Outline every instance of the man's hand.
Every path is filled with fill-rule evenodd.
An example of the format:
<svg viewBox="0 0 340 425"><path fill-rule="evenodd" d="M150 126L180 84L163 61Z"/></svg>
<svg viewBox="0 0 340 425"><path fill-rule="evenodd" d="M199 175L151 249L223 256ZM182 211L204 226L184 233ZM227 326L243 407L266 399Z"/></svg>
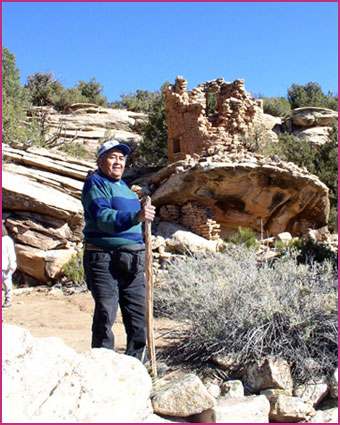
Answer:
<svg viewBox="0 0 340 425"><path fill-rule="evenodd" d="M139 211L137 216L138 222L153 221L155 216L155 212L156 208L152 205L144 205L140 211Z"/></svg>

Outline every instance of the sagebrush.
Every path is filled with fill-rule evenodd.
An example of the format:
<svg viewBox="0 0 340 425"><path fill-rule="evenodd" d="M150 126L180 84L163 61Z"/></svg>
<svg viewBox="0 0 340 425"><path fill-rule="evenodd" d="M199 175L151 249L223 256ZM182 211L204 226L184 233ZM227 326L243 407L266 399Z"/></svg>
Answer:
<svg viewBox="0 0 340 425"><path fill-rule="evenodd" d="M337 365L337 273L332 262L298 264L296 251L289 251L273 263L267 261L259 262L254 249L248 249L243 246L232 245L223 253L206 253L179 259L170 264L167 282L155 288L155 313L182 321L185 325L178 344L168 352L172 360L198 366L205 364L218 352L234 356L234 365L244 366L254 360L259 360L268 355L278 356L287 360L291 367L292 375L296 382L302 382L331 373Z"/></svg>

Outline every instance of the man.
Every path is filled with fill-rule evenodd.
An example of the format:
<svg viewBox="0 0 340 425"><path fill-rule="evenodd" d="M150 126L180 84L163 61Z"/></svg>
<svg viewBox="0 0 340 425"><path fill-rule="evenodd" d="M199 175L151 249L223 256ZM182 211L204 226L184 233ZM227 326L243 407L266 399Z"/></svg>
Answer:
<svg viewBox="0 0 340 425"><path fill-rule="evenodd" d="M112 140L105 143L99 148L97 156L98 171L87 177L83 187L82 198L85 220L84 235L85 239L84 266L87 285L95 301L95 308L92 327L92 348L104 347L110 349L114 349L114 336L111 329L115 321L119 303L127 336L127 345L126 354L133 356L144 362L146 361L145 284L144 272L145 264L145 247L142 237L142 222L153 221L155 214L155 207L151 205L141 207L138 196L132 192L121 178L124 171L127 155L131 153L130 148L116 140Z"/></svg>

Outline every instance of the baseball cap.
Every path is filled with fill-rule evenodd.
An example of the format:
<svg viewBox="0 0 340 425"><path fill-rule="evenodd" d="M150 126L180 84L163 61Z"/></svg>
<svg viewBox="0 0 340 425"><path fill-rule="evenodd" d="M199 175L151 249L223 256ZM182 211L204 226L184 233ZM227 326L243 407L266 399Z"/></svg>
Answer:
<svg viewBox="0 0 340 425"><path fill-rule="evenodd" d="M131 153L131 149L126 145L116 140L111 140L102 144L98 150L97 154L97 158L101 157L104 154L108 151L114 148L118 148L122 150L123 151L125 155L127 155Z"/></svg>

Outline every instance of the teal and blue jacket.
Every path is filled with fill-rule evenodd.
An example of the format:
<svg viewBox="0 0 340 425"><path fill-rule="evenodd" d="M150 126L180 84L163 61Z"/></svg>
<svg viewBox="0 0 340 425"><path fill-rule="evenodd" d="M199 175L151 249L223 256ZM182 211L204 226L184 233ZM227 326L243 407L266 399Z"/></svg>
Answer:
<svg viewBox="0 0 340 425"><path fill-rule="evenodd" d="M143 243L142 232L142 223L139 223L137 219L138 212L141 208L140 202L137 194L131 191L123 180L116 180L107 176L98 169L96 172L86 178L82 193L82 202L84 210L85 225L83 232L86 241L101 248L108 249L130 244Z"/></svg>

